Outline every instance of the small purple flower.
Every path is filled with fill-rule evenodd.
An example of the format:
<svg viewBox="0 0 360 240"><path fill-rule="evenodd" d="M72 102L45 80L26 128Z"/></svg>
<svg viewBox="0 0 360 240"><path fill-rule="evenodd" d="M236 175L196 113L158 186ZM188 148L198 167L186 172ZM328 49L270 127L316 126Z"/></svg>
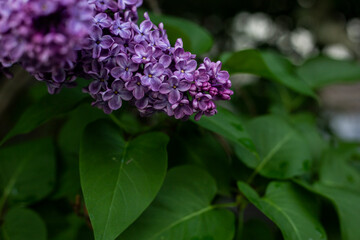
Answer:
<svg viewBox="0 0 360 240"><path fill-rule="evenodd" d="M181 99L181 92L184 92L189 90L191 85L189 82L185 81L181 81L175 76L171 76L166 82L161 84L159 91L162 94L168 94L168 99L171 104L175 104L177 102Z"/></svg>
<svg viewBox="0 0 360 240"><path fill-rule="evenodd" d="M153 48L149 46L145 48L143 45L139 44L136 44L134 50L135 50L135 54L132 58L132 60L136 63L141 64L139 63L144 63L144 64L148 63L152 60Z"/></svg>
<svg viewBox="0 0 360 240"><path fill-rule="evenodd" d="M95 80L91 82L88 88L89 93L94 95L100 92L101 88L102 89L106 90L107 86L107 82L109 78L109 73L108 69L104 68L103 64L98 62L95 60L93 60L91 66L92 64L92 66L91 70L88 70L88 72L92 78L96 79Z"/></svg>
<svg viewBox="0 0 360 240"><path fill-rule="evenodd" d="M197 64L195 60L186 61L182 60L183 61L179 61L175 66L176 69L178 70L173 73L177 76L177 77L181 79L185 79L190 82L194 80L194 72L197 66Z"/></svg>
<svg viewBox="0 0 360 240"><path fill-rule="evenodd" d="M110 28L111 33L118 35L123 38L126 39L130 39L132 34L131 29L131 22L125 22L121 20L121 18L117 12L115 15L115 20Z"/></svg>
<svg viewBox="0 0 360 240"><path fill-rule="evenodd" d="M101 13L97 14L94 18L94 21L95 25L100 26L98 27L106 28L110 27L112 22L108 15L105 13Z"/></svg>
<svg viewBox="0 0 360 240"><path fill-rule="evenodd" d="M114 43L111 47L110 49L103 49L105 50L101 51L101 54L98 60L101 62L104 62L105 65L109 70L114 68L115 66L116 68L116 57L118 57L120 53L125 51L124 46Z"/></svg>
<svg viewBox="0 0 360 240"><path fill-rule="evenodd" d="M218 82L222 84L226 84L230 77L229 73L228 72L223 70L224 71L221 71L222 63L219 61L218 61L213 69L214 74L215 78Z"/></svg>
<svg viewBox="0 0 360 240"><path fill-rule="evenodd" d="M122 54L121 54L116 58L116 62L118 66L119 67L114 67L111 71L111 75L115 78L120 78L124 80L126 82L130 80L133 75L133 73L137 71L139 67L139 65L135 63L134 63L129 59L128 59L126 55Z"/></svg>
<svg viewBox="0 0 360 240"><path fill-rule="evenodd" d="M211 107L212 96L208 94L199 93L194 97L193 101L193 105L194 109L200 109L202 111L206 111L207 109Z"/></svg>
<svg viewBox="0 0 360 240"><path fill-rule="evenodd" d="M112 83L111 88L106 91L102 93L102 97L103 101L108 102L108 105L111 110L116 110L122 107L122 100L124 100L128 101L132 99L132 95L129 91L125 89L124 84L121 80L117 80Z"/></svg>
<svg viewBox="0 0 360 240"><path fill-rule="evenodd" d="M132 80L126 83L125 86L129 91L132 91L133 95L135 98L135 99L139 100L145 97L145 93L147 90L148 89L141 84L141 79L139 75L137 75L133 77Z"/></svg>
<svg viewBox="0 0 360 240"><path fill-rule="evenodd" d="M183 119L193 114L193 111L189 104L189 101L186 99L182 99L182 100L177 103L176 103L172 105L172 109L174 110L174 115L176 119Z"/></svg>
<svg viewBox="0 0 360 240"><path fill-rule="evenodd" d="M133 24L133 29L135 30L136 34L134 38L135 42L140 43L140 42L148 40L150 33L149 35L151 28L152 30L153 25L151 21L147 20L144 20L140 25L140 27L138 27L138 25L134 23Z"/></svg>
<svg viewBox="0 0 360 240"><path fill-rule="evenodd" d="M154 91L159 91L160 86L162 82L160 78L164 71L165 70L162 64L156 63L158 64L153 65L151 64L145 67L144 74L144 75L141 79L142 84L145 86L150 86L151 90Z"/></svg>
<svg viewBox="0 0 360 240"><path fill-rule="evenodd" d="M93 26L91 29L90 38L88 38L84 48L87 49L91 49L93 50L92 55L93 58L99 58L101 53L101 50L104 49L109 49L112 45L114 42L113 38L109 35L102 36L102 29L97 26Z"/></svg>

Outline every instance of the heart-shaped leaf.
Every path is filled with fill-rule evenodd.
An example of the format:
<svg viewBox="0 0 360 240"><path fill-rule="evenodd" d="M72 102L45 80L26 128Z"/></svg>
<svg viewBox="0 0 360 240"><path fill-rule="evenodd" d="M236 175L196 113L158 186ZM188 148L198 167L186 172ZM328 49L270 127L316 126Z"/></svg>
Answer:
<svg viewBox="0 0 360 240"><path fill-rule="evenodd" d="M165 177L167 165L167 159L166 146L168 141L168 137L161 133L150 133L142 135L130 141L125 141L121 135L119 129L106 121L97 121L88 125L85 130L82 140L80 152L80 173L81 183L86 205L94 231L96 240L109 240L114 239L134 221L148 206L155 197L160 188Z"/></svg>
<svg viewBox="0 0 360 240"><path fill-rule="evenodd" d="M121 235L118 239L125 240L150 240L173 239L179 240L200 239L227 240L233 239L235 226L234 219L234 215L229 211L225 209L218 209L210 204L216 193L216 183L208 173L201 169L191 166L180 166L169 171L164 184L156 199L134 224Z"/></svg>

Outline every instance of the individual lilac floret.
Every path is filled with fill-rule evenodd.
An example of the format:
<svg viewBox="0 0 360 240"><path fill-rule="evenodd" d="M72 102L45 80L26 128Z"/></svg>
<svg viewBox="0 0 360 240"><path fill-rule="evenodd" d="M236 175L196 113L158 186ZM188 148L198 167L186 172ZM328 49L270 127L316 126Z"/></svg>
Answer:
<svg viewBox="0 0 360 240"><path fill-rule="evenodd" d="M151 90L156 92L159 91L160 86L162 82L162 81L160 78L164 72L165 70L163 65L159 63L158 63L154 65L150 64L145 67L144 74L142 78L141 79L142 84L145 86L149 86Z"/></svg>
<svg viewBox="0 0 360 240"><path fill-rule="evenodd" d="M139 65L133 62L129 59L128 59L126 55L122 54L116 58L117 67L112 68L111 73L111 74L114 78L118 79L120 78L126 82L130 80L132 78L133 74L133 73L137 71L139 67Z"/></svg>
<svg viewBox="0 0 360 240"><path fill-rule="evenodd" d="M111 88L106 91L102 94L102 97L103 101L108 102L108 105L111 110L118 110L122 105L122 100L124 100L128 101L132 99L132 95L129 91L125 89L124 84L121 80L117 80L112 83Z"/></svg>
<svg viewBox="0 0 360 240"><path fill-rule="evenodd" d="M88 39L87 40L84 47L86 49L92 49L92 57L95 58L99 58L101 53L102 48L103 49L108 49L111 47L114 42L113 38L109 35L107 35L103 36L103 33L100 27L96 26L91 27L91 32Z"/></svg>
<svg viewBox="0 0 360 240"><path fill-rule="evenodd" d="M139 100L143 98L144 98L145 94L148 90L149 89L141 84L141 79L140 75L137 75L133 77L131 81L127 82L125 85L128 90L131 91L135 99Z"/></svg>
<svg viewBox="0 0 360 240"><path fill-rule="evenodd" d="M171 76L167 81L162 84L161 83L160 90L159 90L161 94L168 94L168 99L170 103L170 104L174 104L178 102L181 99L182 93L188 91L190 88L190 83L186 81L180 81L178 77L176 76Z"/></svg>
<svg viewBox="0 0 360 240"><path fill-rule="evenodd" d="M94 24L98 26L103 28L107 28L111 26L112 22L111 18L105 13L100 13L95 16L93 22L94 20Z"/></svg>
<svg viewBox="0 0 360 240"><path fill-rule="evenodd" d="M115 35L119 35L121 38L128 39L131 37L131 33L130 29L132 25L131 22L123 22L121 19L120 15L118 14L119 13L115 14L115 19L113 22L111 27L110 28L111 33L112 33Z"/></svg>
<svg viewBox="0 0 360 240"><path fill-rule="evenodd" d="M137 44L134 49L135 50L135 54L132 58L132 60L136 63L140 64L141 63L149 63L152 59L152 55L154 50L153 47L149 46L145 47L143 45L139 44Z"/></svg>
<svg viewBox="0 0 360 240"><path fill-rule="evenodd" d="M191 115L193 114L193 110L190 106L190 102L186 99L183 99L177 103L171 106L174 111L174 115L176 119L180 119L187 118Z"/></svg>
<svg viewBox="0 0 360 240"><path fill-rule="evenodd" d="M180 60L175 66L177 70L175 73L176 76L181 79L185 79L191 82L192 81L194 80L194 72L197 66L197 64L195 60L185 61L187 60Z"/></svg>

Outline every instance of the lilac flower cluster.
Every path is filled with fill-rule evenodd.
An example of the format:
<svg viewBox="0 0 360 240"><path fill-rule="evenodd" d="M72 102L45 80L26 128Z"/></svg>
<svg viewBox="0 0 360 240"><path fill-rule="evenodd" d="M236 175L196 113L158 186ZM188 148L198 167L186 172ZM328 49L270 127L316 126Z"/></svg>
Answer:
<svg viewBox="0 0 360 240"><path fill-rule="evenodd" d="M77 60L77 49L80 49L83 40L89 33L93 12L86 0L54 0L50 1L44 0L2 0L0 3L0 44L1 48L0 55L0 64L3 67L9 67L16 63L20 63L26 70L35 75L40 79L46 80L49 85L49 91L52 93L63 84L67 81L71 82L75 79L74 75L68 78L65 72L74 68Z"/></svg>
<svg viewBox="0 0 360 240"><path fill-rule="evenodd" d="M194 55L184 50L181 39L177 40L173 48L170 43L163 25L155 26L147 14L144 15L145 19L139 26L133 21L133 17L137 18L136 14L125 14L121 12L109 12L110 6L101 9L97 8L98 13L94 18L94 24L88 42L87 50L83 52L85 62L89 55L93 58L84 65L84 72L93 80L87 90L95 100L93 104L108 113L120 109L124 100L133 102L142 115L149 115L159 111L163 111L177 119L186 119L195 113L195 119L200 119L203 114L210 116L216 113L215 100L229 100L233 93L230 89L231 85L228 72L221 70L221 62L213 63L207 57L202 64L198 67Z"/></svg>
<svg viewBox="0 0 360 240"><path fill-rule="evenodd" d="M231 85L228 72L221 70L221 62L212 62L207 57L199 66L195 60L196 56L184 50L182 40L178 39L173 47L170 43L163 25L155 26L146 13L144 21L137 25L137 8L142 4L142 0L88 0L85 5L83 1L69 0L15 0L16 4L9 4L8 9L0 10L0 43L5 43L7 52L0 56L0 62L3 66L7 67L16 62L20 62L25 68L36 76L38 80L46 82L50 93L58 92L62 86L71 86L76 77L81 77L93 80L84 91L90 94L95 100L93 104L107 113L120 109L124 101L129 101L135 105L142 115L150 115L156 112L163 112L178 119L186 119L195 113L195 119L199 120L203 115L211 116L216 114L215 100L229 100L233 93L230 89ZM11 44L6 42L11 37L16 38L18 42L24 42L24 50L18 53ZM19 16L25 11L20 11L21 6L29 11L30 15L23 18L27 19L24 32L19 27L22 23ZM4 29L6 24L2 23L6 14L15 19L21 23L7 25L9 29ZM42 26L44 20L54 21L50 25ZM91 15L91 22L89 26L89 15ZM47 37L52 40L46 41ZM12 21L4 20L7 23Z"/></svg>

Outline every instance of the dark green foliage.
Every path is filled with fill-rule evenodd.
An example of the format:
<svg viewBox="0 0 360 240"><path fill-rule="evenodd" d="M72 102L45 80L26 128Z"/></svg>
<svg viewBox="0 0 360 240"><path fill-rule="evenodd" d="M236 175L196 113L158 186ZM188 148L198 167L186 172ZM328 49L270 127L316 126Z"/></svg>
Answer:
<svg viewBox="0 0 360 240"><path fill-rule="evenodd" d="M274 51L248 50L224 55L224 68L233 74L248 73L261 77L259 81L239 90L239 84L234 81L234 99L229 103L218 107L218 114L213 117L204 117L199 121L177 121L160 114L145 119L125 108L111 115L106 115L91 106L79 89L65 89L60 95L33 97L35 103L31 104L1 142L0 159L0 239L9 240L87 240L91 239L102 240L233 240L311 240L335 239L360 240L360 170L358 146L341 142L333 134L318 114L317 90L329 84L353 82L360 79L360 68L357 62L332 60L324 57L312 59L299 66ZM212 45L212 38L208 32L195 23L177 18L150 14L155 23L163 22L172 42L178 37L183 37L186 49L199 54L209 51ZM57 123L53 131L46 133L47 138L39 138L34 131L47 122ZM10 138L30 132L25 138L17 137L8 142Z"/></svg>

